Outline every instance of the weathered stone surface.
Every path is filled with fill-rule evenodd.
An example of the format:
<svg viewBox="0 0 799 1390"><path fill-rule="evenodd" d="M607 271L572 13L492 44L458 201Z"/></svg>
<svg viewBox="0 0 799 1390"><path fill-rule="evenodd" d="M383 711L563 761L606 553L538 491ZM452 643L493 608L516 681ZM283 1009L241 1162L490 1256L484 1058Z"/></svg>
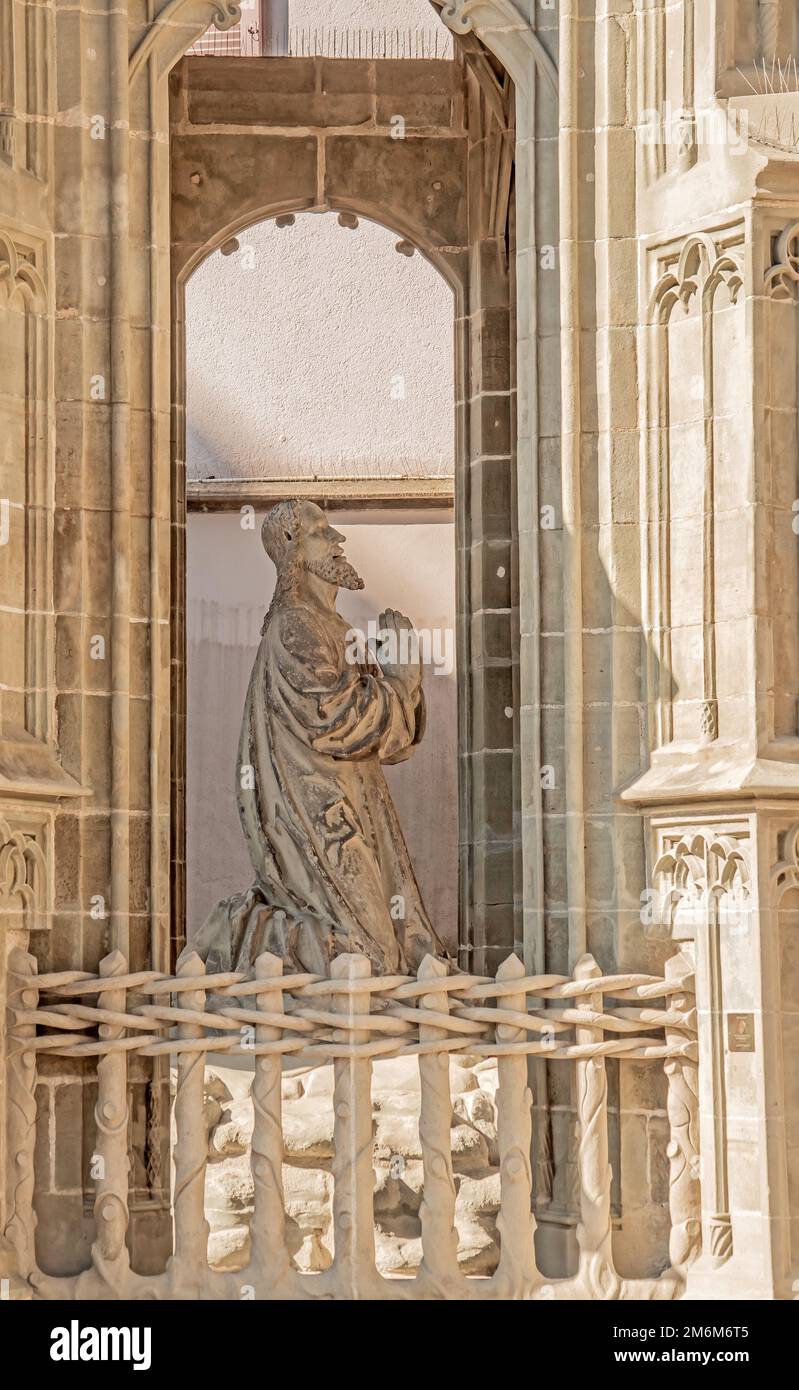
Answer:
<svg viewBox="0 0 799 1390"><path fill-rule="evenodd" d="M415 1057L378 1060L373 1067L373 1140L375 1233L378 1269L385 1274L411 1274L421 1262L419 1210L423 1195L423 1169L419 1136L420 1081ZM289 1246L295 1267L308 1272L328 1268L332 1258L333 1067L321 1066L295 1073L287 1070L282 1080L285 1149L283 1179ZM497 1081L496 1062L476 1063L473 1058L457 1057L451 1071L455 1100L452 1117L451 1143L457 1190L456 1217L459 1236L458 1264L470 1273L490 1274L498 1257L496 1222L499 1206L499 1180L494 1095ZM248 1095L251 1072L213 1064L206 1080L206 1116L209 1128L209 1164L206 1180L206 1215L211 1227L209 1261L215 1269L241 1268L249 1251L247 1224L252 1208L253 1189L248 1160L239 1146L248 1147L252 1129L252 1107Z"/></svg>

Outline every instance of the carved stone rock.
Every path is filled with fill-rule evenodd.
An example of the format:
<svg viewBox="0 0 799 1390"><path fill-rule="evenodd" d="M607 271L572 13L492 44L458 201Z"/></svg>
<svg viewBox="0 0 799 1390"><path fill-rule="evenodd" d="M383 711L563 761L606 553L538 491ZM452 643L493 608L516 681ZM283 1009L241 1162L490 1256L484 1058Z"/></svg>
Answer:
<svg viewBox="0 0 799 1390"><path fill-rule="evenodd" d="M377 1269L384 1275L413 1274L422 1261L420 1212L423 1196L422 1152L419 1135L420 1081L415 1058L376 1061L373 1074L372 1159L374 1174L375 1249ZM282 1080L285 1153L282 1170L287 1222L287 1239L293 1266L306 1273L329 1268L333 1254L333 1068L325 1066L285 1073ZM465 1056L453 1059L451 1070L452 1111L450 1137L456 1194L455 1221L458 1241L457 1264L464 1274L493 1274L499 1259L497 1224L500 1202L500 1173L496 1134L497 1063ZM250 1072L213 1064L206 1077L206 1116L209 1128L205 1207L209 1227L209 1265L218 1271L240 1269L247 1264L254 1193L248 1153L253 1123Z"/></svg>

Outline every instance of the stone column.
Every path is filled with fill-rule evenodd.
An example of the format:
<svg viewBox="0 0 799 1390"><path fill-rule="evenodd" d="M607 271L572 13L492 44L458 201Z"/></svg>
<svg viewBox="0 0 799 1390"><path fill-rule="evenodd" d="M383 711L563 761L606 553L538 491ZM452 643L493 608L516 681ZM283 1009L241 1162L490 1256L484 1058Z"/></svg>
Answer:
<svg viewBox="0 0 799 1390"><path fill-rule="evenodd" d="M703 1253L688 1271L688 1297L789 1297L798 1264L789 1195L796 1161L790 1140L797 1099L786 1051L795 994L791 828L799 817L799 763L796 746L799 681L799 542L794 528L797 494L797 202L794 188L773 203L761 190L781 186L780 162L771 145L758 143L757 113L750 113L749 131L716 101L718 42L741 45L739 29L715 31L712 5L694 12L698 129L697 164L679 179L659 176L676 168L666 126L662 128L663 159L653 164L638 199L642 526L647 546L642 571L648 725L646 767L620 795L647 813L648 886L660 904L650 938L691 935L696 941ZM724 86L745 107L746 83L727 72ZM724 172L712 191L704 177L711 166Z"/></svg>

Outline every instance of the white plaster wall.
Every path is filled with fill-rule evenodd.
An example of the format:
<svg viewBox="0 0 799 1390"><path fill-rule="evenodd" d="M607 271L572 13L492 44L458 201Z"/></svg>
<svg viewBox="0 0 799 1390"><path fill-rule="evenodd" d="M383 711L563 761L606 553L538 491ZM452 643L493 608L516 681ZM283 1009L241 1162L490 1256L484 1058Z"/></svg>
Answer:
<svg viewBox="0 0 799 1390"><path fill-rule="evenodd" d="M446 29L439 17L439 13L428 0L325 0L324 5L318 0L282 0L283 5L287 4L289 23L297 26L327 24L343 28L383 28ZM281 0L277 0L276 8L280 8Z"/></svg>
<svg viewBox="0 0 799 1390"><path fill-rule="evenodd" d="M187 793L188 929L190 935L219 898L248 887L253 878L235 807L236 754L242 706L264 614L273 590L274 570L260 543L260 515L254 529L242 530L239 513L189 514L187 539L188 711ZM454 533L450 513L334 513L333 522L346 536L345 551L367 583L362 593L340 593L339 610L354 624L363 625L387 606L402 608L420 627L448 629L454 645ZM428 722L424 740L409 761L385 770L427 908L440 934L453 949L457 942L457 746L455 673L437 674L425 669Z"/></svg>
<svg viewBox="0 0 799 1390"><path fill-rule="evenodd" d="M453 294L438 272L418 253L409 258L395 251L397 235L362 219L357 230L342 229L333 213L299 215L293 227L279 228L269 220L239 235L240 250L226 256L217 251L200 266L187 284L187 460L190 479L332 476L451 476L454 467Z"/></svg>
<svg viewBox="0 0 799 1390"><path fill-rule="evenodd" d="M273 33L302 30L317 34L321 43L321 31L335 28L339 35L342 31L393 35L398 31L427 36L438 33L438 56L451 56L453 47L452 34L442 22L438 10L427 0L324 0L272 0L267 9L267 24ZM242 0L242 13L245 25L251 22L257 7L256 0ZM323 50L332 52L332 47L328 41Z"/></svg>

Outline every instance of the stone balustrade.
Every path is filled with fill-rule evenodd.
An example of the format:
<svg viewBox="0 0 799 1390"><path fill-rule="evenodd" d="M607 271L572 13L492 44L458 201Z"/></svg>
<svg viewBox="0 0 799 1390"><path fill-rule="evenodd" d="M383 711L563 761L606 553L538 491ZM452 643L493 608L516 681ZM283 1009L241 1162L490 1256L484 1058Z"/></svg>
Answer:
<svg viewBox="0 0 799 1390"><path fill-rule="evenodd" d="M507 957L492 978L451 972L447 964L427 956L415 976L374 977L364 956L342 955L333 962L330 977L284 973L280 959L261 954L252 973L207 974L198 955L185 952L175 976L151 971L130 972L120 951L103 958L97 975L74 971L37 975L34 957L18 949L10 957L10 1052L9 1139L16 1172L9 1236L16 1252L20 1279L43 1298L301 1298L559 1298L680 1297L686 1267L697 1252L700 1208L697 1163L697 1043L691 962L681 954L668 964L665 978L629 973L604 976L591 955L582 956L571 977L527 974L516 956ZM34 1177L36 1057L42 1053L97 1060L95 1237L88 1269L71 1277L53 1277L39 1269L35 1252ZM664 1063L669 1086L672 1264L658 1279L625 1280L613 1265L606 1063L607 1058ZM149 1275L132 1270L125 1238L128 1221L128 1056L167 1054L177 1058L173 1124L174 1253L163 1274ZM414 1278L388 1278L376 1267L372 1081L373 1063L392 1058L418 1058L421 1260ZM572 1277L549 1281L536 1267L529 1057L574 1065L578 1137L576 1160L579 1187L578 1268ZM327 1268L308 1273L292 1261L286 1230L284 1103L284 1061L332 1064L332 1258ZM205 1203L208 1142L206 1063L209 1055L253 1058L253 1124L249 1147L253 1197L248 1266L238 1271L210 1267ZM453 1148L453 1058L496 1059L494 1147L499 1175L499 1257L491 1277L474 1277L459 1263Z"/></svg>

